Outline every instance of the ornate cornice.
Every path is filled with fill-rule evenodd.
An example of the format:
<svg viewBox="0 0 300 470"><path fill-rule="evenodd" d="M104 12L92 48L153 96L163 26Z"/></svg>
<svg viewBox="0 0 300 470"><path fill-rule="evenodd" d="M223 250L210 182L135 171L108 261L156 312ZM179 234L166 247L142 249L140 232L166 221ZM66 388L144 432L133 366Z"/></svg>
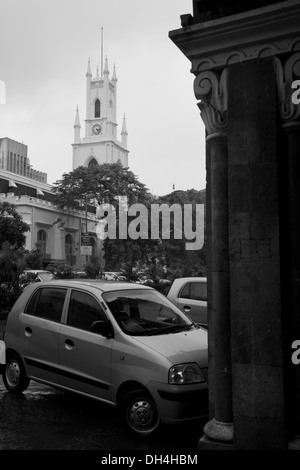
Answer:
<svg viewBox="0 0 300 470"><path fill-rule="evenodd" d="M278 95L280 114L283 124L299 120L300 116L300 105L292 103L292 94L293 92L292 83L296 80L300 78L300 51L290 56L287 60L279 59L278 57L274 58L276 75Z"/></svg>
<svg viewBox="0 0 300 470"><path fill-rule="evenodd" d="M282 56L300 51L300 34L299 30L300 18L300 0L289 0L283 2L218 19L194 24L188 24L184 27L170 32L169 36L190 61L192 65L191 72L196 75L201 71L222 69L231 64L269 57Z"/></svg>
<svg viewBox="0 0 300 470"><path fill-rule="evenodd" d="M201 116L205 125L206 129L208 135L227 131L227 71L225 68L221 73L209 71L199 73L195 79L194 84L194 92L197 99L200 100L198 106L201 112Z"/></svg>

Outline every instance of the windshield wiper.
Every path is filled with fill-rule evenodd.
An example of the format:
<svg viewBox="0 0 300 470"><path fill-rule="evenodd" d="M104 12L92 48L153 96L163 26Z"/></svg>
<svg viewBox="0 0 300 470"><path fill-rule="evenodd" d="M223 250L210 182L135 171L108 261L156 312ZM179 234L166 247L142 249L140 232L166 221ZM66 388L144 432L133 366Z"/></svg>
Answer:
<svg viewBox="0 0 300 470"><path fill-rule="evenodd" d="M195 327L196 326L192 323L188 325L175 325L165 326L162 328L158 328L146 330L143 332L139 333L135 333L135 336L146 336L161 335L165 334L176 333L182 331L186 331L191 329Z"/></svg>
<svg viewBox="0 0 300 470"><path fill-rule="evenodd" d="M195 326L192 323L188 325L173 325L166 327L161 330L160 330L162 334L176 333L178 332L185 331L189 330Z"/></svg>

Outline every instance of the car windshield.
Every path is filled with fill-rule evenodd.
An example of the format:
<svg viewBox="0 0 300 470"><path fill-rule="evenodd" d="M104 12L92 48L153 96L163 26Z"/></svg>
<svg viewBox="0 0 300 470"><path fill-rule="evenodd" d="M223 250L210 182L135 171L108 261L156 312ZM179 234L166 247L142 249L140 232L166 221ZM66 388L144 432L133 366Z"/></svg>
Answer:
<svg viewBox="0 0 300 470"><path fill-rule="evenodd" d="M50 272L46 272L47 271L43 272L39 272L38 274L43 281L47 281L52 280L55 278L54 274Z"/></svg>
<svg viewBox="0 0 300 470"><path fill-rule="evenodd" d="M136 336L143 336L165 334L174 333L196 327L193 323L179 312L166 298L154 290L119 290L121 291L108 292L103 294L103 298L120 327L125 333Z"/></svg>

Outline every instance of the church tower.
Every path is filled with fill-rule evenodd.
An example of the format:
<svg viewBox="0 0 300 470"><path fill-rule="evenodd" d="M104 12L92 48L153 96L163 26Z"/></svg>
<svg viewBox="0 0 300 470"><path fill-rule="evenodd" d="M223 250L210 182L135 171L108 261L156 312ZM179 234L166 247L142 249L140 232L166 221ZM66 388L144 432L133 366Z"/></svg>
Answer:
<svg viewBox="0 0 300 470"><path fill-rule="evenodd" d="M85 137L80 137L81 129L78 106L77 106L74 128L73 159L73 170L80 166L88 166L95 161L100 164L105 163L113 163L120 161L123 166L128 167L127 132L125 114L123 120L120 142L117 137L117 79L115 65L111 78L109 70L107 56L103 67L103 61L101 56L101 70L97 67L96 74L94 78L92 76L90 60L89 59L86 75L86 108L85 131Z"/></svg>

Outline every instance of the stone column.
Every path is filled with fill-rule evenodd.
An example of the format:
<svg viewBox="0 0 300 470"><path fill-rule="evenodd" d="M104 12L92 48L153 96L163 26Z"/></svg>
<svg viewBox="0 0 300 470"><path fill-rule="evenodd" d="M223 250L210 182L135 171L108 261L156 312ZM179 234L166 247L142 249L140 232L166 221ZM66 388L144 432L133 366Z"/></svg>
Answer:
<svg viewBox="0 0 300 470"><path fill-rule="evenodd" d="M299 133L295 109L291 108L291 78L296 81L299 74L300 34L300 0L240 2L198 1L193 2L194 15L181 15L182 28L170 32L169 36L191 63L191 71L195 76L195 95L201 100L200 107L207 134L207 217L206 234L208 238L208 329L210 422L204 427L205 436L199 441L199 448L219 449L220 445L231 448L223 431L218 433L217 423L229 423L229 440L232 436L232 419L234 425L234 449L283 449L290 439L289 448L296 448L299 431L299 383L300 365L292 365L292 340L299 340L299 271L299 186ZM278 60L277 77L281 118L286 124L279 130L278 105L274 66ZM230 268L230 299L227 287L227 263ZM232 389L232 418L230 408L230 381ZM226 213L228 217L228 236L225 225ZM228 117L228 144L225 138ZM227 180L222 176L227 164ZM223 87L226 74L228 74L227 86ZM228 364L226 379L222 374ZM230 301L230 316L226 311ZM220 335L219 324L224 329ZM222 350L226 353L222 362Z"/></svg>
<svg viewBox="0 0 300 470"><path fill-rule="evenodd" d="M300 450L300 365L293 364L291 360L292 351L291 346L294 340L300 340L300 211L300 105L292 102L292 82L300 78L300 52L292 55L286 60L275 59L281 125L280 160L280 172L281 213L280 211L281 225L282 281L283 311L284 366L285 370L285 394L287 426L288 448Z"/></svg>
<svg viewBox="0 0 300 470"><path fill-rule="evenodd" d="M226 82L227 72L225 68L221 73L205 72L201 73L196 77L194 87L196 98L201 100L199 106L206 129L207 139L207 183L209 190L207 197L207 218L211 231L208 235L210 250L209 256L211 269L208 270L208 306L209 366L209 381L211 420L204 426L204 434L199 443L199 448L208 447L211 441L225 445L233 441L232 409L231 370L230 319L230 290L228 244L228 178L227 133L227 97Z"/></svg>

